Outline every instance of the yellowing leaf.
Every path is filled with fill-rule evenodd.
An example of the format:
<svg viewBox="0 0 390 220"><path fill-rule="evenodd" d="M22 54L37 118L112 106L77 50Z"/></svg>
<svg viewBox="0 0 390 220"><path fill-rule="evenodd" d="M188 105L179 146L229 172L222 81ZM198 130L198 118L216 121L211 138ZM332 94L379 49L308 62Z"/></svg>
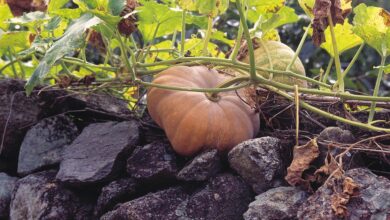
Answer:
<svg viewBox="0 0 390 220"><path fill-rule="evenodd" d="M13 15L8 5L9 4L4 3L0 3L0 28L4 30L5 32L8 28L9 24L5 22L7 20L13 17Z"/></svg>
<svg viewBox="0 0 390 220"><path fill-rule="evenodd" d="M383 9L378 7L368 7L364 4L359 4L354 10L355 14L354 21L354 25L353 31L363 39L367 44L376 49L379 54L383 55L387 54L388 56L390 53L390 31L389 24L387 15L386 17L387 12Z"/></svg>
<svg viewBox="0 0 390 220"><path fill-rule="evenodd" d="M339 53L340 54L359 45L363 43L363 41L360 37L353 33L352 29L353 27L348 21L346 18L343 25L337 23L334 29L335 31L335 36ZM325 49L332 57L334 57L334 53L331 34L330 31L330 27L328 27L325 31L325 39L327 39L327 41L321 44L321 48ZM312 28L309 33L312 34Z"/></svg>
<svg viewBox="0 0 390 220"><path fill-rule="evenodd" d="M189 53L190 56L199 56L203 55L203 51L204 41L205 40L197 38L194 38L186 40L185 45L185 51ZM211 42L209 42L208 45L208 50L211 55L215 57L224 57L224 54L218 50L218 45L215 44ZM181 45L180 44L179 47L179 51L181 47Z"/></svg>

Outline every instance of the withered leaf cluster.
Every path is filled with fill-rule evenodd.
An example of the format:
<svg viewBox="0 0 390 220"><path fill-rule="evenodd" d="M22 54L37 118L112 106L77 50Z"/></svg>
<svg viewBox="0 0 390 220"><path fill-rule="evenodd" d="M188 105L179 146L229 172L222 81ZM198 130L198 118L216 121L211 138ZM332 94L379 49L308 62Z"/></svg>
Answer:
<svg viewBox="0 0 390 220"><path fill-rule="evenodd" d="M333 24L340 23L338 24L343 24L345 19L351 11L351 9L343 10L341 6L341 0L316 0L313 10L314 18L312 26L313 28L313 42L316 46L320 46L324 42L326 41L324 32L329 25L328 17L331 17Z"/></svg>
<svg viewBox="0 0 390 220"><path fill-rule="evenodd" d="M137 19L135 15L130 15L130 16L123 18L118 24L118 29L121 34L126 37L128 37L134 32L137 30L137 23L136 25ZM135 10L135 8L139 6L139 4L137 0L127 0L127 1L126 5L124 9L121 13L120 16L125 16Z"/></svg>

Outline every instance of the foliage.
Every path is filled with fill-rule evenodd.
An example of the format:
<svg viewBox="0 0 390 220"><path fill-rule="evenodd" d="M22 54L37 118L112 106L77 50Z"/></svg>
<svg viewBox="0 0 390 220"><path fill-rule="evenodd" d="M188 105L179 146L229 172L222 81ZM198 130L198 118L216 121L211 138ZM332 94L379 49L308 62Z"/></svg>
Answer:
<svg viewBox="0 0 390 220"><path fill-rule="evenodd" d="M66 87L72 87L72 81L78 81L87 76L92 76L97 83L121 82L124 88L110 90L115 94L135 101L141 97L131 93L143 92L145 87L156 86L145 78L173 65L196 65L203 64L218 68L231 68L244 74L250 75L250 83L278 93L291 100L295 98L283 91L294 91L293 86L272 80L273 73L297 77L290 67L298 57L305 45L307 35L313 33L311 24L306 26L305 32L296 45L297 49L286 69L278 72L272 69L272 65L261 70L269 73L269 79L255 73L258 69L253 62L252 38L257 38L260 42L280 39L278 29L303 22L303 18L283 0L268 1L256 0L166 0L159 1L149 0L140 0L136 3L131 0L73 0L74 5L70 8L68 0L49 1L47 12L31 12L18 17L13 17L6 3L0 2L0 77L15 77L29 79L25 90L30 94L36 85L45 83L52 84L56 82ZM327 72L319 71L310 78L304 76L299 78L312 83L314 88L300 88L299 92L303 93L337 97L348 99L372 101L371 112L375 107L375 101L389 101L389 97L378 97L383 71L389 72L385 62L389 51L390 42L389 35L390 17L388 12L381 8L361 4L353 9L354 14L352 19L346 19L340 24L327 24L323 31L326 41L320 45L332 58ZM375 49L383 59L378 68L377 81L373 95L359 95L345 92L345 87L350 87L348 74L358 59L363 46L357 50L350 50L360 45L367 45ZM306 18L311 21L319 10L314 10L315 0L298 0L299 4L307 15ZM134 22L128 17L136 17L138 30L125 37L120 34L122 28L126 28L126 22ZM244 39L247 43L249 65L237 60ZM352 7L351 2L347 0L326 1L340 3L340 10L347 11ZM303 106L325 116L344 121L330 115L311 108L307 103L301 102ZM361 127L379 130L371 124L356 123L345 121ZM233 24L228 33L221 27L229 22ZM65 76L73 80L65 84L61 81ZM337 77L332 81L328 80L328 75ZM347 68L343 68L343 61L347 60ZM325 18L333 15L325 13ZM130 82L128 86L124 82Z"/></svg>

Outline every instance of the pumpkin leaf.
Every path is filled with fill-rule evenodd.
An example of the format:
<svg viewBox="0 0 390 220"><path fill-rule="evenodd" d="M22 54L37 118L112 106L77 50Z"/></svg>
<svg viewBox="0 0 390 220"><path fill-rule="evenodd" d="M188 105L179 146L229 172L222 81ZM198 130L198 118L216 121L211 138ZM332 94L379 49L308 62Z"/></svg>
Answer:
<svg viewBox="0 0 390 220"><path fill-rule="evenodd" d="M29 37L31 32L25 31L6 32L0 31L0 49L1 53L3 53L8 50L9 47L13 48L14 52L18 52L27 48L29 48Z"/></svg>
<svg viewBox="0 0 390 220"><path fill-rule="evenodd" d="M77 20L69 27L60 40L56 41L50 49L48 50L31 77L28 81L26 85L26 93L30 94L34 87L40 83L45 77L57 60L79 48L84 42L84 34L86 29L96 25L102 22L99 18L90 14L85 14Z"/></svg>
<svg viewBox="0 0 390 220"><path fill-rule="evenodd" d="M170 9L168 6L154 2L145 2L143 6L136 7L136 10L139 11L138 16L139 20L138 24L139 24L138 28L141 32L145 41L148 42L152 41L155 38L171 34L176 30L181 30L181 16L182 16L180 11Z"/></svg>
<svg viewBox="0 0 390 220"><path fill-rule="evenodd" d="M109 8L112 15L119 16L124 9L126 5L126 0L109 0L108 5Z"/></svg>
<svg viewBox="0 0 390 220"><path fill-rule="evenodd" d="M206 15L212 17L216 17L216 16L225 12L229 6L229 0L196 0L196 5L197 11L201 14Z"/></svg>
<svg viewBox="0 0 390 220"><path fill-rule="evenodd" d="M390 31L389 12L381 8L377 7L369 7L364 4L359 4L354 10L355 15L353 23L355 24L353 29L354 33L361 37L367 44L375 49L378 53L382 55L390 53Z"/></svg>
<svg viewBox="0 0 390 220"><path fill-rule="evenodd" d="M358 35L354 34L352 30L353 26L349 23L347 19L346 19L342 25L340 24L336 24L334 28L337 45L339 53L340 54L359 45L363 43L363 41ZM331 57L335 56L332 42L333 41L329 40L320 45ZM325 30L324 34L326 39L332 39L330 30L330 26ZM309 29L309 33L311 36L313 32L311 27L310 31Z"/></svg>
<svg viewBox="0 0 390 220"><path fill-rule="evenodd" d="M49 14L54 11L61 9L61 8L70 1L66 0L57 0L53 1L54 0L50 1L49 2L47 10Z"/></svg>
<svg viewBox="0 0 390 220"><path fill-rule="evenodd" d="M4 22L7 20L14 17L13 16L13 15L8 5L9 4L4 3L0 3L0 29L3 29L5 31L8 29L9 25L7 22Z"/></svg>
<svg viewBox="0 0 390 220"><path fill-rule="evenodd" d="M38 27L42 24L50 19L50 18L46 13L39 11L33 11L35 12L26 13L19 17L17 17L9 19L9 23L18 24L25 26L27 26L33 28Z"/></svg>
<svg viewBox="0 0 390 220"><path fill-rule="evenodd" d="M181 9L182 8L184 10L192 11L196 11L197 7L197 3L196 0L178 0L177 3Z"/></svg>

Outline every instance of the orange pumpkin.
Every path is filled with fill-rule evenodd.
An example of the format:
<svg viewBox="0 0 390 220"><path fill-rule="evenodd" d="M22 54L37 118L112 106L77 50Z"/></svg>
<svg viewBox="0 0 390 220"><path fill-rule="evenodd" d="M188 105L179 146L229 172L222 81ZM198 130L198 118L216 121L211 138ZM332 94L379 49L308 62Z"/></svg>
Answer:
<svg viewBox="0 0 390 220"><path fill-rule="evenodd" d="M182 155L189 156L207 148L216 148L222 151L229 150L239 143L243 141L254 137L258 132L260 123L258 114L239 97L235 91L225 92L218 93L220 99L212 101L204 93L181 91L177 91L155 88L151 88L148 92L148 110L151 116L159 126L163 128L175 151ZM172 67L158 74L152 83L181 87L215 88L220 83L229 78L229 77L203 66L195 66L193 67L182 66Z"/></svg>

